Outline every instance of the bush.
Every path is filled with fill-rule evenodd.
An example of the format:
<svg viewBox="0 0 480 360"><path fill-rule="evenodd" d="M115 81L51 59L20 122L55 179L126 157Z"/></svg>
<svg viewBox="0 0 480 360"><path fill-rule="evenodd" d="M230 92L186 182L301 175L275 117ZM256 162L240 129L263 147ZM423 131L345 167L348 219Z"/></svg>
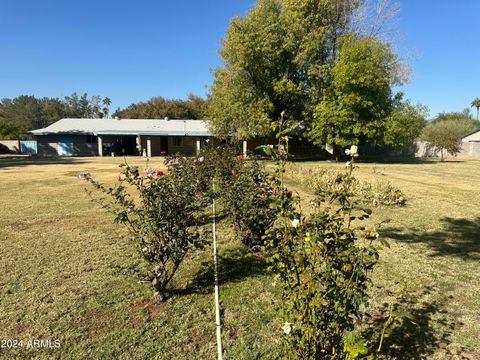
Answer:
<svg viewBox="0 0 480 360"><path fill-rule="evenodd" d="M351 177L349 186L353 196L357 202L367 206L401 206L405 205L406 201L405 197L401 190L393 186L387 181L378 181L372 183ZM344 175L336 171L322 169L315 171L308 179L304 180L304 184L311 188L318 197L322 197L341 187Z"/></svg>
<svg viewBox="0 0 480 360"><path fill-rule="evenodd" d="M236 234L244 244L251 248L262 244L262 237L267 229L271 227L276 218L276 211L269 206L272 198L277 190L278 186L278 180L273 176L267 173L260 163L254 160L245 161L241 155L235 158L230 164L228 171L223 171L223 176L219 177L220 182L219 189L225 209L232 223L232 227Z"/></svg>
<svg viewBox="0 0 480 360"><path fill-rule="evenodd" d="M170 170L165 173L148 168L142 170L136 167L125 164L121 165L122 170L117 184L112 187L108 187L92 178L88 173L79 175L92 184L94 188L107 195L97 200L103 207L115 215L115 221L128 227L133 241L141 255L150 265L149 279L155 291L155 296L158 301L163 301L168 295L166 291L176 272L189 251L203 246L204 239L201 227L203 210L209 201L208 194L210 188L209 179L202 174L202 163L198 159L192 160L176 156L167 159L166 163Z"/></svg>
<svg viewBox="0 0 480 360"><path fill-rule="evenodd" d="M265 250L269 256L271 268L277 275L277 280L282 290L281 314L285 321L283 328L287 357L297 359L344 359L348 354L353 357L360 353L365 354L368 350L361 339L352 339L352 331L362 316L368 301L367 287L369 283L369 275L378 260L378 250L372 245L379 235L374 228L367 229L360 224L370 216L371 210L362 208L353 188L357 181L352 175L353 157L346 174L338 174L334 185L324 188L311 215L307 217L301 213L296 205L299 199L294 197L281 186L273 204L278 210L278 217L273 226L265 236ZM280 173L285 163L280 153Z"/></svg>

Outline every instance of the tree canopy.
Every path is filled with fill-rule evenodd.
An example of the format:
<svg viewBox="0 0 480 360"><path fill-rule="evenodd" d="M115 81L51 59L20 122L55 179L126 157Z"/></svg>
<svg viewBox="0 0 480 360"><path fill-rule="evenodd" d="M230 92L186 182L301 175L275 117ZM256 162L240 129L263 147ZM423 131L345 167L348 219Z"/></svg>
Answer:
<svg viewBox="0 0 480 360"><path fill-rule="evenodd" d="M11 99L5 98L0 101L0 139L17 139L26 131L45 127L54 122L66 117L75 118L101 118L108 114L108 105L104 105L102 110L98 105L101 101L101 97L97 96L88 97L86 93L80 96L74 92L73 94L62 99L56 98L36 98L35 96L23 95Z"/></svg>
<svg viewBox="0 0 480 360"><path fill-rule="evenodd" d="M140 102L136 104L132 104L125 108L117 110L113 115L123 118L142 119L150 119L167 117L173 119L203 119L207 100L199 96L190 94L186 100L178 99L166 99L162 97L155 97L145 102Z"/></svg>
<svg viewBox="0 0 480 360"><path fill-rule="evenodd" d="M283 112L290 127L299 129L316 144L330 143L341 145L356 143L362 140L384 141L385 121L394 109L393 103L394 99L393 86L401 82L401 65L390 44L373 35L357 31L358 25L352 23L355 13L364 5L366 1L332 0L258 0L255 6L243 17L232 18L219 52L223 60L223 66L215 69L208 114L214 131L219 135L234 133L241 139L270 133Z"/></svg>
<svg viewBox="0 0 480 360"><path fill-rule="evenodd" d="M390 145L396 147L401 147L413 142L415 139L419 138L425 126L426 127L429 110L426 106L419 104L414 105L408 101L399 101L394 105L394 109L391 115L386 119L384 141L386 145Z"/></svg>
<svg viewBox="0 0 480 360"><path fill-rule="evenodd" d="M310 136L314 142L320 145L325 143L346 146L363 141L384 143L384 135L386 128L386 119L393 113L394 98L392 92L392 86L398 82L396 77L392 75L392 68L396 61L396 57L390 49L389 45L371 37L358 38L352 34L340 38L339 49L330 74L331 79L326 89L323 97L315 108Z"/></svg>

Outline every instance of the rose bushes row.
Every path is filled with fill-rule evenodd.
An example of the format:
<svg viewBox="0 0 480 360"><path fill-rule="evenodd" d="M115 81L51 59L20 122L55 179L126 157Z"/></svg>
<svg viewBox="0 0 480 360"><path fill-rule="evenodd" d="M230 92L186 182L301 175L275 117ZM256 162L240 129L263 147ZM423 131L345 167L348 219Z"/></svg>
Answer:
<svg viewBox="0 0 480 360"><path fill-rule="evenodd" d="M133 241L151 269L150 279L158 300L164 300L170 282L189 251L203 247L207 239L204 229L205 210L213 198L219 199L236 235L248 247L261 250L266 254L281 290L279 313L283 320L285 355L290 358L307 359L324 359L356 358L368 354L371 348L354 330L364 316L368 300L367 288L370 280L369 276L378 259L377 240L378 232L361 224L371 215L371 210L364 208L355 186L357 181L352 174L356 149L352 147L348 152L352 157L345 172L336 176L334 185L328 184L316 193L313 209L306 216L299 206L300 199L283 185L283 175L288 154L288 138L280 136L277 148L268 147L265 151L277 160L276 176L269 174L258 161L245 159L229 147L208 148L199 157L189 158L174 156L166 159L167 172L123 165L119 181L114 187L108 187L94 180L87 173L82 176L107 197L99 199L103 206L114 213L117 221L130 229Z"/></svg>

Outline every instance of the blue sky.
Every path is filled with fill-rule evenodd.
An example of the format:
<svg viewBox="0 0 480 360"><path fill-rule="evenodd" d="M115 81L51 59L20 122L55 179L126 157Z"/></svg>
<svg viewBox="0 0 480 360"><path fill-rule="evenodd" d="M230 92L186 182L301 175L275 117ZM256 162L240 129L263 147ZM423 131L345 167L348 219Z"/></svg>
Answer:
<svg viewBox="0 0 480 360"><path fill-rule="evenodd" d="M95 94L111 97L114 108L156 96L183 98L189 93L204 95L212 79L209 69L221 63L216 52L231 16L244 14L255 1L237 0L118 1L104 0L91 1L39 0L0 0L0 98L28 94L39 96L63 97L73 92ZM478 41L480 33L480 1L474 0L405 0L399 1L401 8L399 27L401 35L400 52L408 58L412 68L411 82L403 88L408 99L428 105L432 116L441 111L461 110L469 105L471 100L480 95L480 45Z"/></svg>

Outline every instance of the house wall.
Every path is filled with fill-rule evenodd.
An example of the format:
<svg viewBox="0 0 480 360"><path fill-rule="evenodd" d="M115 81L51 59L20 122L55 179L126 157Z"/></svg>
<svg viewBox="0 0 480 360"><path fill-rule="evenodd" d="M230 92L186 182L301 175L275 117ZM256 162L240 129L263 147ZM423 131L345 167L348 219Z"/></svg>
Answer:
<svg viewBox="0 0 480 360"><path fill-rule="evenodd" d="M95 142L93 143L87 143L87 136L85 135L77 135L75 136L74 137L74 156L96 156L98 153L98 141L96 136L95 138Z"/></svg>
<svg viewBox="0 0 480 360"><path fill-rule="evenodd" d="M38 155L45 156L58 155L57 148L58 148L57 137L56 135L38 135L40 136L36 136L37 142L37 151Z"/></svg>
<svg viewBox="0 0 480 360"><path fill-rule="evenodd" d="M196 137L190 137L186 136L188 137L180 137L182 140L181 146L175 146L174 143L174 137L169 137L168 142L168 150L170 154L173 154L178 152L182 154L190 156L196 154Z"/></svg>
<svg viewBox="0 0 480 360"><path fill-rule="evenodd" d="M157 136L152 136L151 139L151 152L152 156L160 156L161 146L161 137Z"/></svg>

